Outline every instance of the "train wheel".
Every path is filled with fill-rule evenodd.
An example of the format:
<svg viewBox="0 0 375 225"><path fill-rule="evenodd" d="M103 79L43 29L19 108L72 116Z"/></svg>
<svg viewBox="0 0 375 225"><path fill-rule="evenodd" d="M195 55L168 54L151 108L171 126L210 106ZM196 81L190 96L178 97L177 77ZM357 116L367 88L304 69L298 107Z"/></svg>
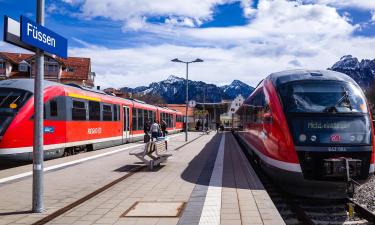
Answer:
<svg viewBox="0 0 375 225"><path fill-rule="evenodd" d="M64 149L63 157L66 157L70 155L69 150L70 149Z"/></svg>

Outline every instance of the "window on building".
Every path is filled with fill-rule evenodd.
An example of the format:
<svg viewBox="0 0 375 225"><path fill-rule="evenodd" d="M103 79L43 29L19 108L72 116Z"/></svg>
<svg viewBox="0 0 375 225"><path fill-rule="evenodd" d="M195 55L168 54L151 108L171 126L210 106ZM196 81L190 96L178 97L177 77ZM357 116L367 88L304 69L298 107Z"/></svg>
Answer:
<svg viewBox="0 0 375 225"><path fill-rule="evenodd" d="M58 70L58 65L56 64L49 64L47 68L48 70L48 72L57 72Z"/></svg>
<svg viewBox="0 0 375 225"><path fill-rule="evenodd" d="M112 121L113 117L112 119L112 106L110 105L103 105L103 121Z"/></svg>
<svg viewBox="0 0 375 225"><path fill-rule="evenodd" d="M4 61L0 61L0 69L5 69L6 67L5 66L5 62Z"/></svg>
<svg viewBox="0 0 375 225"><path fill-rule="evenodd" d="M86 120L86 111L85 102L73 100L72 109L72 120Z"/></svg>
<svg viewBox="0 0 375 225"><path fill-rule="evenodd" d="M89 120L92 121L100 121L100 103L95 101L89 101Z"/></svg>
<svg viewBox="0 0 375 225"><path fill-rule="evenodd" d="M24 63L20 63L22 64L19 64L19 71L22 72L27 72L28 70L28 65Z"/></svg>
<svg viewBox="0 0 375 225"><path fill-rule="evenodd" d="M51 100L50 103L50 115L51 117L55 117L59 115L58 114L57 101L55 100Z"/></svg>

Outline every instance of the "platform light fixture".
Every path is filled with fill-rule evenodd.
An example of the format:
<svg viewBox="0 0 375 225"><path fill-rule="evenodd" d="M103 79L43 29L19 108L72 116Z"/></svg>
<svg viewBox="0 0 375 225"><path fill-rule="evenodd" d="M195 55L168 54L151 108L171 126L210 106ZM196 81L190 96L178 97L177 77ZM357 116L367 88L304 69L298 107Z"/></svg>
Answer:
<svg viewBox="0 0 375 225"><path fill-rule="evenodd" d="M186 82L185 80L186 88L186 105L185 122L185 140L187 143L188 139L188 105L189 101L188 96L188 67L190 63L192 63L205 62L202 59L198 58L192 61L184 61L180 60L177 58L170 60L173 62L182 63L186 64Z"/></svg>

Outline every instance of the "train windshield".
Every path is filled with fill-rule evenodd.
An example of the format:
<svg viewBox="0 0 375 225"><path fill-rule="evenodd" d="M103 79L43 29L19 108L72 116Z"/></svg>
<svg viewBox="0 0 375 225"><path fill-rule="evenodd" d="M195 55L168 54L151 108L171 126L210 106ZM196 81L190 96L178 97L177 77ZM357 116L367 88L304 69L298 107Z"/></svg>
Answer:
<svg viewBox="0 0 375 225"><path fill-rule="evenodd" d="M368 111L365 99L359 88L352 84L339 81L313 81L310 80L306 81L295 82L283 85L279 88L280 94L283 100L284 107L287 112L302 113L367 113Z"/></svg>
<svg viewBox="0 0 375 225"><path fill-rule="evenodd" d="M15 113L19 111L19 110L28 99L31 95L31 93L27 91L23 90L6 88L1 88L0 91L0 116L8 115L12 115Z"/></svg>

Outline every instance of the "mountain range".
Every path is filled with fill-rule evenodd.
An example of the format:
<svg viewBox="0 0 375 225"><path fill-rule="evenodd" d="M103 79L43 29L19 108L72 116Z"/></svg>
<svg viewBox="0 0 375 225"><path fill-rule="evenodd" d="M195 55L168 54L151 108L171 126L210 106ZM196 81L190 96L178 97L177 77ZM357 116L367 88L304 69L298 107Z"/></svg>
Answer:
<svg viewBox="0 0 375 225"><path fill-rule="evenodd" d="M351 55L345 55L329 69L332 70L344 73L348 75L354 79L364 90L367 90L373 87L375 80L375 59L372 60L368 59L363 59L359 62L358 58L354 57Z"/></svg>
<svg viewBox="0 0 375 225"><path fill-rule="evenodd" d="M189 80L189 99L193 99L198 102L219 102L222 100L232 100L240 94L246 98L251 94L254 88L238 80L233 80L233 82L227 85L219 86L214 84L210 84L200 81L195 81ZM134 88L124 87L119 90L123 93L126 93L140 97L145 96L157 96L165 102L171 104L181 104L185 102L185 79L172 75L171 75L167 79L159 82L154 82L147 86L141 86ZM351 55L345 55L330 68L327 69L345 73L351 77L365 90L371 89L375 83L375 60L365 59L359 60Z"/></svg>
<svg viewBox="0 0 375 225"><path fill-rule="evenodd" d="M193 81L189 80L189 99L193 99L198 102L211 102L209 103L219 102L222 100L232 100L240 94L245 98L249 96L254 89L254 88L238 80L234 80L231 84L222 86L218 86L213 84L209 84L201 81ZM147 86L141 86L134 88L124 87L119 90L125 93L129 93L141 95L158 95L162 97L167 103L172 104L181 104L185 102L185 95L186 91L185 86L185 79L172 75L165 80L158 82L154 82Z"/></svg>

